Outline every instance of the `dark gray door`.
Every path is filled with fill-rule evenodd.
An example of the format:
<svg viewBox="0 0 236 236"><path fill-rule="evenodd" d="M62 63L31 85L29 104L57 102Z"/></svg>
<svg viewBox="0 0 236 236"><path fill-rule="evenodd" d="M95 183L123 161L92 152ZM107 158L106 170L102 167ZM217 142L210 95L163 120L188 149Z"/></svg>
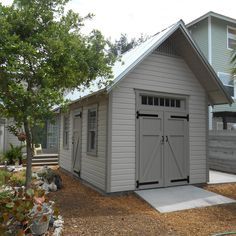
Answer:
<svg viewBox="0 0 236 236"><path fill-rule="evenodd" d="M78 173L79 175L81 168L81 130L82 126L81 119L81 112L80 112L76 114L75 113L73 120L73 142L72 140L73 148L73 168L74 172Z"/></svg>
<svg viewBox="0 0 236 236"><path fill-rule="evenodd" d="M163 139L163 112L150 113L146 113L144 111L139 113L139 130L140 128L139 137L139 154L140 152L139 161L139 177L137 183L138 188L154 187L163 186L163 162L162 158L163 154L163 147L162 143Z"/></svg>
<svg viewBox="0 0 236 236"><path fill-rule="evenodd" d="M164 169L165 177L164 186L170 186L188 183L188 155L187 157L188 149L188 117L186 113L168 112L164 112L164 133L165 137L164 152Z"/></svg>

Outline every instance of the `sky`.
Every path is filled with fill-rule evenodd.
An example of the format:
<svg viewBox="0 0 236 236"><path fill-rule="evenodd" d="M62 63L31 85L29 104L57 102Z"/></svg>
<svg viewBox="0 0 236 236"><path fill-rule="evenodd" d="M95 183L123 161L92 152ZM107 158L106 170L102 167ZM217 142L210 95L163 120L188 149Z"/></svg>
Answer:
<svg viewBox="0 0 236 236"><path fill-rule="evenodd" d="M83 16L89 13L96 14L92 21L87 22L84 30L85 34L89 32L93 29L98 29L103 33L106 38L118 39L121 33L126 33L129 38L138 37L143 33L145 35L152 35L182 19L186 24L206 13L211 11L234 18L236 18L236 0L157 0L79 0L72 0L67 4L67 9L71 9ZM10 4L12 0L0 0L4 4Z"/></svg>

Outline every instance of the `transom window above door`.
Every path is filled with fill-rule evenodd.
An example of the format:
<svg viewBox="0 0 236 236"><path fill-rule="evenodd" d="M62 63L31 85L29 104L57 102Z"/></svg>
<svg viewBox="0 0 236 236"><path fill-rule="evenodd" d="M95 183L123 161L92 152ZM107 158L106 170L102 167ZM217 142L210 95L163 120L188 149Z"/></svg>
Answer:
<svg viewBox="0 0 236 236"><path fill-rule="evenodd" d="M184 103L184 101L180 99L164 97L155 96L145 95L141 95L141 105L155 106L164 107L181 108L183 107Z"/></svg>

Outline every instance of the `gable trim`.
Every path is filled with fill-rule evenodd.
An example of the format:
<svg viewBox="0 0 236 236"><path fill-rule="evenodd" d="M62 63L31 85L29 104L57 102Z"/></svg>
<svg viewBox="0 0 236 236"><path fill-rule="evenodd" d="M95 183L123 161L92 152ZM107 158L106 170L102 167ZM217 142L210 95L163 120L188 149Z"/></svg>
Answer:
<svg viewBox="0 0 236 236"><path fill-rule="evenodd" d="M210 16L214 17L218 19L226 21L231 23L236 24L236 19L234 19L230 17L225 16L211 11L194 20L187 24L186 27L188 28L201 21L209 17Z"/></svg>
<svg viewBox="0 0 236 236"><path fill-rule="evenodd" d="M176 23L175 27L173 27L170 31L165 34L146 51L138 58L125 70L117 77L115 79L112 83L107 89L108 94L118 82L119 82L131 71L149 55L159 46L173 33L178 29L180 24L182 24L182 20L180 20L180 21Z"/></svg>

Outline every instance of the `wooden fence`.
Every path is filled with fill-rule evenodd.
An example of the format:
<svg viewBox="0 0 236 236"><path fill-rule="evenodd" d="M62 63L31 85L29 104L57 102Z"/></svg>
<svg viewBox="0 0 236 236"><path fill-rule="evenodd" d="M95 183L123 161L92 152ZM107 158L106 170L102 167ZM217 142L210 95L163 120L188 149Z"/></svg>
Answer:
<svg viewBox="0 0 236 236"><path fill-rule="evenodd" d="M209 168L212 169L236 174L236 131L229 131L225 130L227 131L210 131L209 134Z"/></svg>

